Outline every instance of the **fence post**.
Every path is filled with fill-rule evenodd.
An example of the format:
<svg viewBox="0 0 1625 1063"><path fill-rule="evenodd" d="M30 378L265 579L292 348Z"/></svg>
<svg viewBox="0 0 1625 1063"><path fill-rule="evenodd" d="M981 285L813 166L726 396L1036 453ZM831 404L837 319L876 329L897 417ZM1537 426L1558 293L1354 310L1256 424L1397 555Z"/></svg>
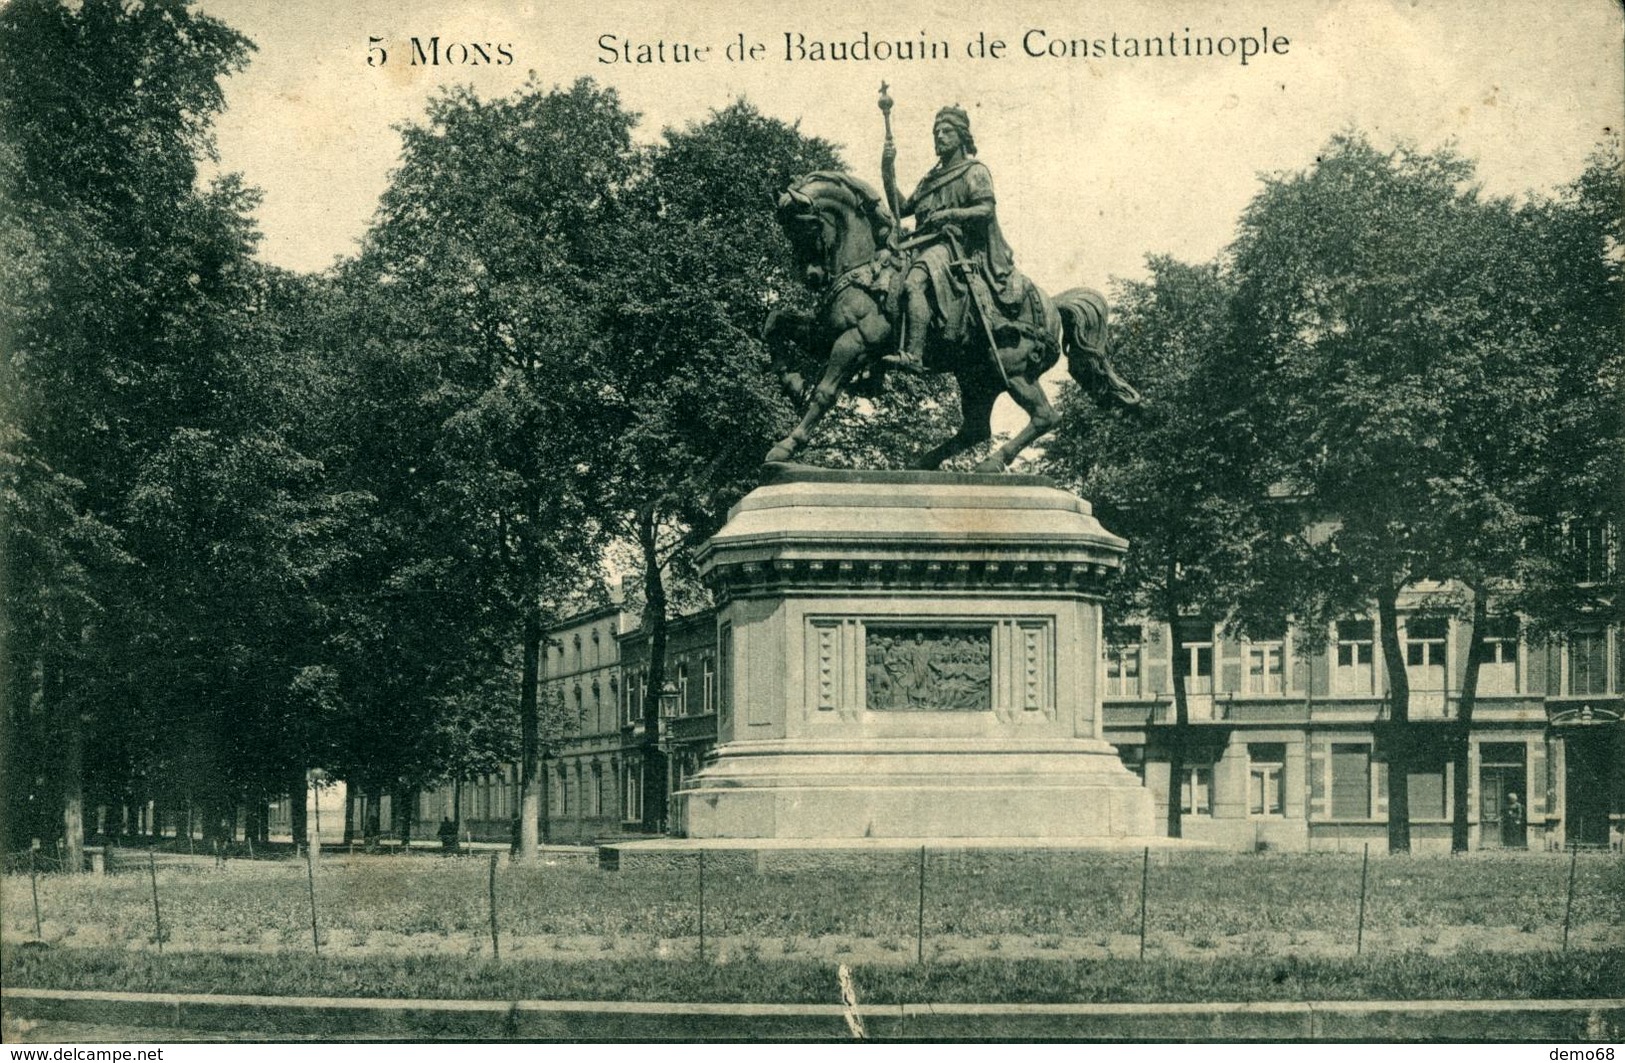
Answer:
<svg viewBox="0 0 1625 1063"><path fill-rule="evenodd" d="M1356 952L1357 956L1361 955L1363 948L1363 928L1366 905L1368 865L1369 859L1369 842L1365 842L1363 852L1361 886L1357 927L1357 937Z"/></svg>
<svg viewBox="0 0 1625 1063"><path fill-rule="evenodd" d="M918 895L917 918L917 963L923 965L924 918L926 862L926 848L922 845L919 851L918 864Z"/></svg>
<svg viewBox="0 0 1625 1063"><path fill-rule="evenodd" d="M42 928L37 886L37 871L35 853L35 849L31 847L29 851L29 864L34 917L37 941L42 940Z"/></svg>
<svg viewBox="0 0 1625 1063"><path fill-rule="evenodd" d="M1145 846L1143 854L1139 938L1139 960L1143 962L1146 944L1149 859L1149 846Z"/></svg>
<svg viewBox="0 0 1625 1063"><path fill-rule="evenodd" d="M156 873L155 853L149 849L149 868L151 883L155 925L155 936L158 952L162 955L163 947L163 931Z"/></svg>
<svg viewBox="0 0 1625 1063"><path fill-rule="evenodd" d="M306 856L308 891L313 947L319 957L320 951L316 899L314 885L314 855L312 847L307 843L305 848Z"/></svg>
<svg viewBox="0 0 1625 1063"><path fill-rule="evenodd" d="M698 855L698 958L703 964L705 957L705 849L700 849Z"/></svg>
<svg viewBox="0 0 1625 1063"><path fill-rule="evenodd" d="M497 899L496 885L498 862L498 853L494 851L490 854L488 885L490 930L493 953L493 962L500 962L500 950L498 932Z"/></svg>
<svg viewBox="0 0 1625 1063"><path fill-rule="evenodd" d="M1578 840L1571 843L1571 865L1569 874L1564 918L1562 951L1566 953L1568 949L1571 922L1571 918L1577 867L1578 853Z"/></svg>

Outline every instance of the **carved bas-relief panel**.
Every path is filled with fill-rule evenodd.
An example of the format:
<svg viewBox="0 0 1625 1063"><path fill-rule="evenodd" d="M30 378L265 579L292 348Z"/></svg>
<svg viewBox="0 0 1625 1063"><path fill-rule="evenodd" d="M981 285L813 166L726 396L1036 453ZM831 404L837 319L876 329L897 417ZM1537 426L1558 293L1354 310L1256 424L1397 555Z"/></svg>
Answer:
<svg viewBox="0 0 1625 1063"><path fill-rule="evenodd" d="M865 706L871 711L904 712L983 712L992 710L992 629L985 627L870 626L865 633Z"/></svg>

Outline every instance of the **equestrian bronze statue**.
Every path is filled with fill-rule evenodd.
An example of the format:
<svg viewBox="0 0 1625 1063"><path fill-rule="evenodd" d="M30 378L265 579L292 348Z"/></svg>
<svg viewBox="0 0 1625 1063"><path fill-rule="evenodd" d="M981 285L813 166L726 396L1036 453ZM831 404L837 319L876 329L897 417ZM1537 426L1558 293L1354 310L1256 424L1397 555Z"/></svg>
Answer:
<svg viewBox="0 0 1625 1063"><path fill-rule="evenodd" d="M781 370L781 381L807 407L798 425L767 454L767 462L787 462L804 445L845 388L859 376L891 371L953 373L960 393L962 424L957 434L917 455L913 466L927 470L991 438L991 413L998 395L1006 391L1029 416L1028 425L976 467L979 472L1001 472L1025 448L1055 428L1060 420L1038 380L1065 355L1072 378L1102 406L1137 410L1143 402L1136 390L1117 375L1108 358L1107 301L1096 291L1076 287L1051 298L1021 275L998 224L991 174L977 156L966 111L947 106L938 113L932 133L939 161L906 199L897 190L889 115L891 101L882 85L880 107L886 118L886 143L882 158L884 197L869 184L841 172L817 172L798 178L778 200L777 213L805 282L822 295L812 316L775 311L767 320L767 338L794 335L811 351L826 354L822 377L810 390L797 375ZM900 230L899 217L915 219L913 232Z"/></svg>

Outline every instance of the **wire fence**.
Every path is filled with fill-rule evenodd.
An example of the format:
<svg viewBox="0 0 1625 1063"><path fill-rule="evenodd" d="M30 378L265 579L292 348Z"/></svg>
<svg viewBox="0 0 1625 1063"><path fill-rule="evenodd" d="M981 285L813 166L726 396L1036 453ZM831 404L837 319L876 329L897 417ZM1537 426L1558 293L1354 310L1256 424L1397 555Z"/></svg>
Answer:
<svg viewBox="0 0 1625 1063"><path fill-rule="evenodd" d="M288 849L252 860L108 847L105 875L64 875L59 854L40 851L9 856L0 905L6 938L78 946L335 954L448 953L503 959L611 954L720 962L783 957L922 964L980 956L1049 958L1300 954L1332 956L1415 949L1445 952L1467 949L1554 950L1625 946L1625 860L1619 853L1587 851L1378 858L1379 854L1237 854L1174 848L1125 851L943 849L763 851L681 849L625 855L616 869L601 867L593 850L551 851L535 862L516 862L494 851L435 858Z"/></svg>

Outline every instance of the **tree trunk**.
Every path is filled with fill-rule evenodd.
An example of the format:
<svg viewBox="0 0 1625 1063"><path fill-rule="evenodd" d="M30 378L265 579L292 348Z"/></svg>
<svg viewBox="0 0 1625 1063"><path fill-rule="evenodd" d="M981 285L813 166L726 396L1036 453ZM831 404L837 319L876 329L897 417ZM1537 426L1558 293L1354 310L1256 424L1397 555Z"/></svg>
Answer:
<svg viewBox="0 0 1625 1063"><path fill-rule="evenodd" d="M381 798L384 791L381 786L365 793L363 812L363 845L370 850L376 846L382 834L381 815Z"/></svg>
<svg viewBox="0 0 1625 1063"><path fill-rule="evenodd" d="M1470 764L1470 739L1480 674L1485 655L1487 619L1487 589L1482 586L1473 586L1472 625L1452 746L1453 771L1451 852L1467 852L1470 840L1469 804Z"/></svg>
<svg viewBox="0 0 1625 1063"><path fill-rule="evenodd" d="M1388 721L1379 728L1379 747L1388 766L1388 836L1390 853L1409 853L1411 849L1408 785L1414 740L1414 734L1409 718L1409 686L1405 660L1397 629L1397 604L1398 586L1381 588L1378 594L1379 631L1388 683L1390 713Z"/></svg>
<svg viewBox="0 0 1625 1063"><path fill-rule="evenodd" d="M307 805L309 793L307 772L301 768L290 772L288 777L289 789L289 815L290 833L293 844L297 846L308 844L308 828Z"/></svg>
<svg viewBox="0 0 1625 1063"><path fill-rule="evenodd" d="M403 849L410 849L412 832L416 817L416 789L404 786L397 789L396 800L398 809L396 817L401 845Z"/></svg>
<svg viewBox="0 0 1625 1063"><path fill-rule="evenodd" d="M550 780L549 772L550 748L547 743L542 743L538 753L537 802L540 813L540 836L543 844L552 844L551 823L551 808L547 797Z"/></svg>
<svg viewBox="0 0 1625 1063"><path fill-rule="evenodd" d="M353 780L345 779L344 819L343 824L342 844L347 847L354 843L356 830L356 821L355 806L359 787L353 785Z"/></svg>
<svg viewBox="0 0 1625 1063"><path fill-rule="evenodd" d="M1182 660L1180 656L1184 646L1177 609L1169 609L1168 621L1171 638L1169 664L1175 711L1174 726L1168 737L1169 776L1167 818L1167 837L1182 838L1182 795L1189 728L1188 698L1185 679L1181 670Z"/></svg>
<svg viewBox="0 0 1625 1063"><path fill-rule="evenodd" d="M645 604L643 623L648 645L648 676L642 713L644 729L641 745L643 804L642 829L649 833L660 833L664 828L666 816L667 783L665 758L659 747L661 690L665 680L664 674L667 639L666 615L667 601L657 547L657 525L652 508L639 516L638 535L644 564Z"/></svg>
<svg viewBox="0 0 1625 1063"><path fill-rule="evenodd" d="M539 829L543 811L540 800L541 767L540 762L540 727L538 702L542 629L540 610L536 604L529 603L526 610L523 632L523 665L520 696L521 738L520 794L516 852L519 859L531 861L537 857L539 850Z"/></svg>
<svg viewBox="0 0 1625 1063"><path fill-rule="evenodd" d="M78 707L63 697L63 680L60 660L48 655L46 663L45 688L48 693L47 712L55 714L61 725L62 826L64 834L64 870L77 873L84 868L84 796L83 779L84 723Z"/></svg>

